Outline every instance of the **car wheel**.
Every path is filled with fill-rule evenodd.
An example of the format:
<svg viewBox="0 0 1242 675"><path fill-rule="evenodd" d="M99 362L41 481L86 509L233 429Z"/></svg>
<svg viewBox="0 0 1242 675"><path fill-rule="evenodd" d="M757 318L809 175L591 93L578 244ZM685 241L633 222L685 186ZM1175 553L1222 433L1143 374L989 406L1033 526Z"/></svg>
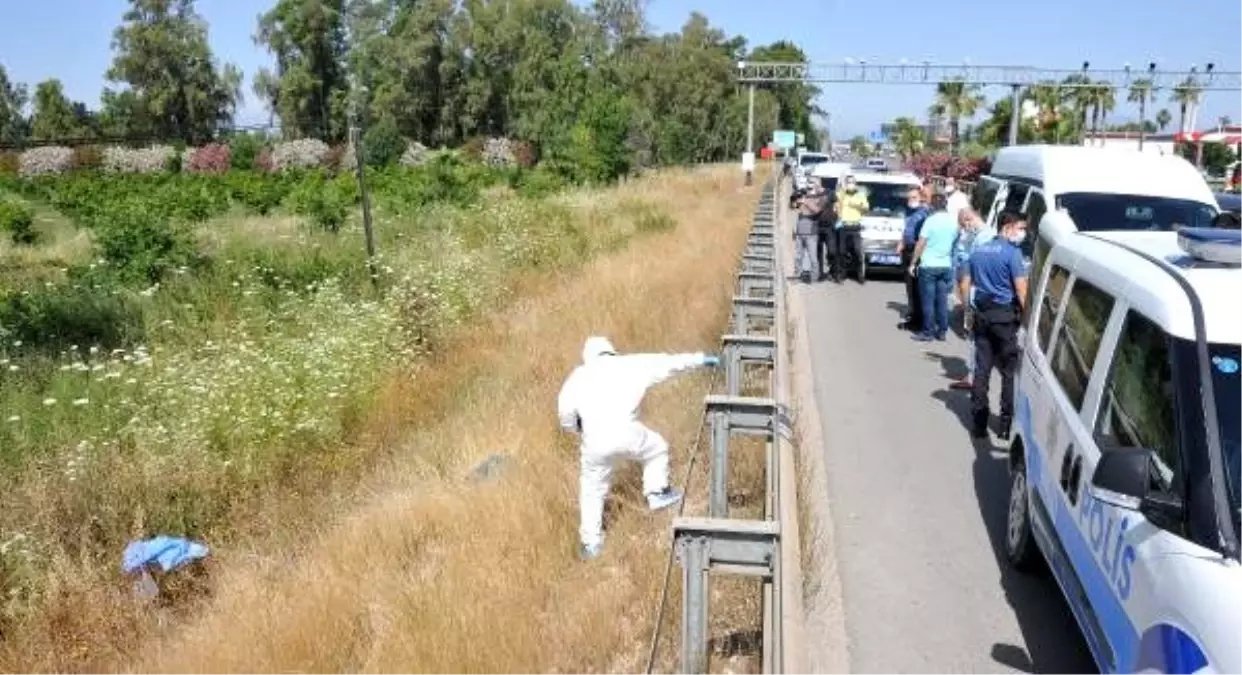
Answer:
<svg viewBox="0 0 1242 675"><path fill-rule="evenodd" d="M1005 548L1007 559L1014 568L1024 571L1031 571L1035 569L1039 556L1033 537L1030 524L1030 503L1025 463L1023 459L1011 473L1011 486L1008 503Z"/></svg>

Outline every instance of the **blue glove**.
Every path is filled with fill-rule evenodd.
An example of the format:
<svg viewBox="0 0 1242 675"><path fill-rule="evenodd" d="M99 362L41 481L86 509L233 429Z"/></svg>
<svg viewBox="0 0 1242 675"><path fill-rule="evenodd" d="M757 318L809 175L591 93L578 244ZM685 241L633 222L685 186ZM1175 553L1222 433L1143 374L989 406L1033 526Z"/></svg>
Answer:
<svg viewBox="0 0 1242 675"><path fill-rule="evenodd" d="M719 357L711 354L705 354L703 358L703 365L711 367L716 367L720 365L720 361Z"/></svg>

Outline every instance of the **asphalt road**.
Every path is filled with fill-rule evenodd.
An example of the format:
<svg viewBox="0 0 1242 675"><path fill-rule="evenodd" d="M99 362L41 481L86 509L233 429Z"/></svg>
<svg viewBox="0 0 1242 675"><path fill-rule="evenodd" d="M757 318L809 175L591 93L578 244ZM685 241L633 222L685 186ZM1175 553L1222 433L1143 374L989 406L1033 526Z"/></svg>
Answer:
<svg viewBox="0 0 1242 675"><path fill-rule="evenodd" d="M965 369L966 343L952 334L947 342L917 343L895 327L904 308L904 289L894 280L803 285L790 281L803 297L826 462L829 497L835 529L835 557L842 587L851 669L858 672L1092 672L1095 668L1072 616L1050 575L1025 576L1008 567L1003 552L1008 486L1006 457L996 441L973 442L967 429L969 394L947 388Z"/></svg>

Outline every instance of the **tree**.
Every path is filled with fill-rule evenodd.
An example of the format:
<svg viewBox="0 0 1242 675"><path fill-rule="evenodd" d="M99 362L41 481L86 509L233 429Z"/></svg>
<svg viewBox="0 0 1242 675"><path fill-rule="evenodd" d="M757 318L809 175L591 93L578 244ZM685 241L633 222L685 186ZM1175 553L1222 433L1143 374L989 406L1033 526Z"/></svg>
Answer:
<svg viewBox="0 0 1242 675"><path fill-rule="evenodd" d="M895 130L893 143L897 151L903 160L908 160L924 148L926 139L924 130L911 117L900 117L894 121Z"/></svg>
<svg viewBox="0 0 1242 675"><path fill-rule="evenodd" d="M872 145L861 135L856 135L850 141L850 149L853 154L860 157L866 157L870 155L872 150Z"/></svg>
<svg viewBox="0 0 1242 675"><path fill-rule="evenodd" d="M1158 126L1160 131L1164 131L1172 121L1172 114L1166 109L1162 109L1157 112L1156 119L1156 123Z"/></svg>
<svg viewBox="0 0 1242 675"><path fill-rule="evenodd" d="M1095 88L1088 86L1091 81L1085 74L1078 73L1068 76L1062 80L1062 85L1070 85L1064 88L1068 92L1066 102L1075 112L1075 124L1072 134L1078 143L1082 143L1087 127L1087 113L1092 107L1095 96Z"/></svg>
<svg viewBox="0 0 1242 675"><path fill-rule="evenodd" d="M1236 161L1236 157L1228 145L1221 143L1210 142L1202 144L1202 167L1212 174L1217 175L1225 173L1229 165ZM1199 154L1199 143L1178 143L1177 148L1177 153L1192 163L1198 164Z"/></svg>
<svg viewBox="0 0 1242 675"><path fill-rule="evenodd" d="M316 137L329 141L342 140L346 132L347 96L348 86L345 60L348 48L345 26L345 0L278 0L272 9L260 16L255 42L267 47L276 57L276 71L261 70L254 80L254 92L267 101L270 109L280 120L283 131L294 137Z"/></svg>
<svg viewBox="0 0 1242 675"><path fill-rule="evenodd" d="M1108 113L1115 108L1115 90L1107 84L1099 84L1088 89L1089 100L1092 110L1092 131L1103 145L1103 139L1099 136Z"/></svg>
<svg viewBox="0 0 1242 675"><path fill-rule="evenodd" d="M937 84L936 98L930 110L937 115L947 115L949 119L951 152L957 154L958 148L961 119L973 117L977 111L985 102L978 85L968 84L962 80L948 80Z"/></svg>
<svg viewBox="0 0 1242 675"><path fill-rule="evenodd" d="M1056 143L1060 143L1067 119L1061 114L1064 101L1064 92L1056 81L1042 82L1028 90L1026 97L1035 103L1038 111L1036 121L1036 126L1041 140Z"/></svg>
<svg viewBox="0 0 1242 675"><path fill-rule="evenodd" d="M12 144L20 142L29 134L29 125L24 115L24 110L28 100L28 94L24 84L11 82L4 67L0 64L0 143Z"/></svg>
<svg viewBox="0 0 1242 675"><path fill-rule="evenodd" d="M1147 105L1149 101L1154 101L1154 84L1152 78L1140 78L1131 84L1127 101L1133 103L1137 102L1139 106L1140 116L1139 115L1140 148L1142 147L1147 131Z"/></svg>
<svg viewBox="0 0 1242 675"><path fill-rule="evenodd" d="M1188 109L1198 105L1202 89L1193 76L1188 76L1185 80L1174 87L1170 96L1170 102L1178 104L1180 112L1180 131L1184 133L1191 130L1188 126L1188 119L1187 115Z"/></svg>
<svg viewBox="0 0 1242 675"><path fill-rule="evenodd" d="M105 90L104 99L111 103L108 122L131 134L136 132L168 139L181 139L188 143L199 143L214 138L219 128L230 123L240 96L241 72L231 64L217 65L209 45L206 24L193 8L193 0L129 0L129 8L123 16L123 22L113 33L114 60L106 75L108 81L125 85L123 91Z"/></svg>
<svg viewBox="0 0 1242 675"><path fill-rule="evenodd" d="M69 101L64 95L62 83L57 79L49 79L38 84L33 99L33 112L30 123L31 137L37 140L58 140L79 138L84 134L85 130L80 123L75 104Z"/></svg>
<svg viewBox="0 0 1242 675"><path fill-rule="evenodd" d="M984 145L995 147L1007 144L1010 124L1013 113L1013 104L1011 98L1006 97L996 101L989 110L989 117L979 127L977 131L978 138ZM1019 119L1018 139L1019 143L1031 143L1036 137L1038 129L1033 120Z"/></svg>
<svg viewBox="0 0 1242 675"><path fill-rule="evenodd" d="M820 92L818 88L802 82L793 82L772 85L771 90L775 95L780 106L779 124L780 128L806 134L806 147L817 147L818 141L812 117L824 113L814 103ZM755 48L745 60L763 62L806 63L808 59L800 47L790 41L779 41L772 44Z"/></svg>

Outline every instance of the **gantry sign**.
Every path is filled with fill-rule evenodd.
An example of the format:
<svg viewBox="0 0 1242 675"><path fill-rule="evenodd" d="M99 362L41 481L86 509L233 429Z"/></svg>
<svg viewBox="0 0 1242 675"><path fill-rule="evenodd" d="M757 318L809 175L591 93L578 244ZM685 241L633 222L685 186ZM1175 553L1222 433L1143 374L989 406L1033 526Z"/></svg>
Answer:
<svg viewBox="0 0 1242 675"><path fill-rule="evenodd" d="M1118 88L1127 88L1141 79L1149 80L1152 89L1171 90L1188 85L1200 91L1242 91L1242 72L1217 70L1210 62L1201 70L1194 67L1184 71L1158 70L1153 62L1145 68L1133 68L1092 70L1086 62L1081 69L1054 69L1023 66L915 63L875 64L865 62L821 63L749 62L738 62L739 82L756 84L790 82L884 84L893 85L932 85L955 80L977 85L1034 86L1044 85L1065 88L1096 87L1107 85Z"/></svg>

